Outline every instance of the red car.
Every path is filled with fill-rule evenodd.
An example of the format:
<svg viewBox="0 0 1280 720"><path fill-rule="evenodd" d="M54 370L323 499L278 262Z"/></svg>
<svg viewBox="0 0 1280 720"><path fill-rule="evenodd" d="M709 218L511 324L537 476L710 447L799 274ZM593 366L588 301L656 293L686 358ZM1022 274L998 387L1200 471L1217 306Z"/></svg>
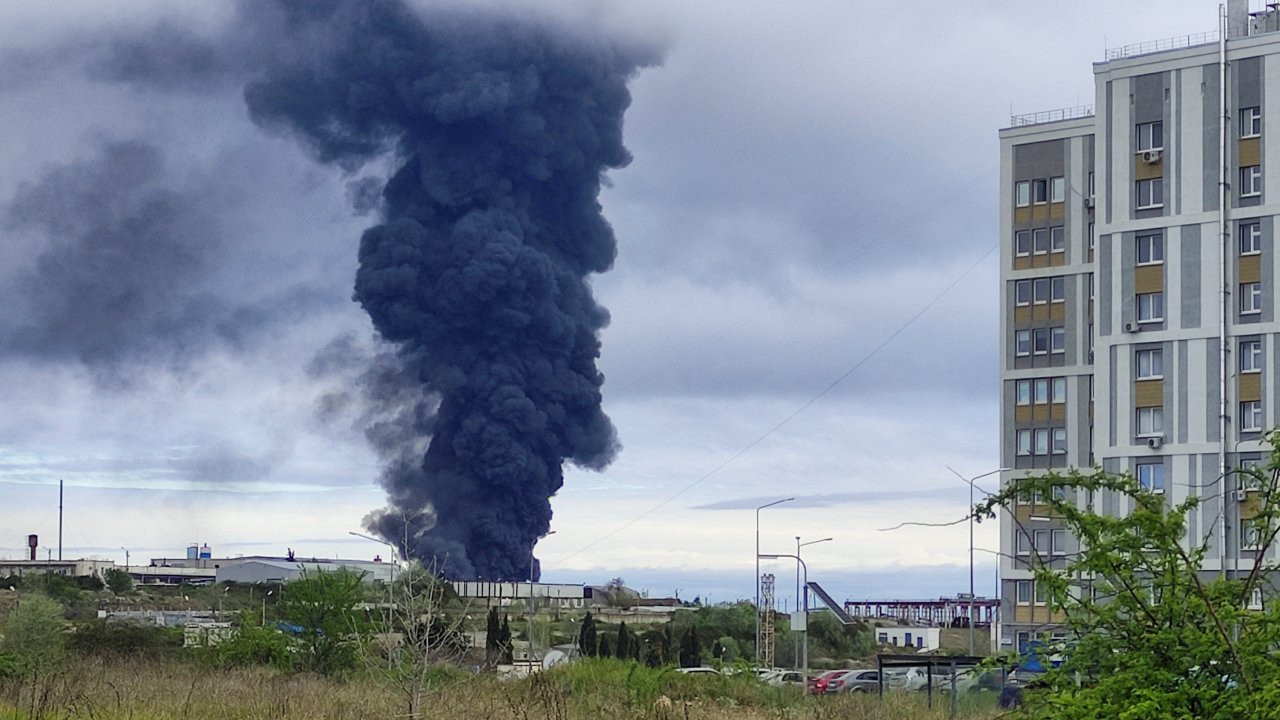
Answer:
<svg viewBox="0 0 1280 720"><path fill-rule="evenodd" d="M845 670L831 670L820 674L811 679L808 686L808 692L811 694L820 695L825 694L831 681L843 675L849 671Z"/></svg>

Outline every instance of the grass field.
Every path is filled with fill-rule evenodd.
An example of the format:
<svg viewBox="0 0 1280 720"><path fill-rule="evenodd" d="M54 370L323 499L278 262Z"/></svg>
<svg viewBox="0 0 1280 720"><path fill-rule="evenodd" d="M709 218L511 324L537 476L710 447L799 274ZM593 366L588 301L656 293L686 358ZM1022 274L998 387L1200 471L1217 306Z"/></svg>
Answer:
<svg viewBox="0 0 1280 720"><path fill-rule="evenodd" d="M805 697L795 690L768 687L748 678L683 676L669 669L659 670L613 660L582 663L518 680L503 681L489 674L452 679L433 691L418 717L478 720L596 720L705 718L709 720L801 719L898 720L948 717L945 706L928 712L923 696L890 695L882 702L874 696ZM345 720L407 717L405 707L394 688L375 678L362 676L343 680L284 673L264 668L216 670L185 662L85 660L34 686L4 686L0 701L0 719L83 718L107 720L248 719L252 718ZM964 708L961 718L995 718L988 697L981 708Z"/></svg>

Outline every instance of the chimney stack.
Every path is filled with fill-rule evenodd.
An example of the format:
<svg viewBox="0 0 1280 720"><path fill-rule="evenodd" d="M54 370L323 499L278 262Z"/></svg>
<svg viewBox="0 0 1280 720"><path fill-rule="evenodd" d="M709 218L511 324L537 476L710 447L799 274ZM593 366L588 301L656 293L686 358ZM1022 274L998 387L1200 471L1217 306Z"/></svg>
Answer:
<svg viewBox="0 0 1280 720"><path fill-rule="evenodd" d="M34 562L37 558L38 538L37 534L29 534L27 540L27 544L29 548L29 559Z"/></svg>

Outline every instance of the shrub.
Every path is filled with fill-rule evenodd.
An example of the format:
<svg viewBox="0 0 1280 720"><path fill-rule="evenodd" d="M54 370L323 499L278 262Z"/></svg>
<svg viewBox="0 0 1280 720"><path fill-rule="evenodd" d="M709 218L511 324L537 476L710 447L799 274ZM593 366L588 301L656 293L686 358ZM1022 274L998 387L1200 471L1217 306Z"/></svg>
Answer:
<svg viewBox="0 0 1280 720"><path fill-rule="evenodd" d="M183 635L180 629L159 627L126 622L114 622L103 620L94 620L78 625L69 639L69 647L72 651L82 655L121 657L126 656L158 657L177 652L183 645Z"/></svg>
<svg viewBox="0 0 1280 720"><path fill-rule="evenodd" d="M24 596L20 603L4 620L0 642L0 650L12 658L19 675L29 677L38 677L50 675L61 667L65 659L66 642L65 635L66 622L63 618L63 607L54 600L41 596Z"/></svg>
<svg viewBox="0 0 1280 720"><path fill-rule="evenodd" d="M240 628L236 634L216 644L196 648L196 657L203 662L218 667L268 666L283 670L291 670L294 665L294 654L291 639L275 629L252 625L247 625Z"/></svg>

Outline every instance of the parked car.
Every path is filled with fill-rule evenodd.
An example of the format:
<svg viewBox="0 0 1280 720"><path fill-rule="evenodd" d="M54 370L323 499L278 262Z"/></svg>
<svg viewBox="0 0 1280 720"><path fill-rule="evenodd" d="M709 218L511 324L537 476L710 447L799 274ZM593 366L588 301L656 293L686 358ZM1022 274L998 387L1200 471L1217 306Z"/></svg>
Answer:
<svg viewBox="0 0 1280 720"><path fill-rule="evenodd" d="M893 668L884 670L885 680L885 686L892 689L914 691L926 689L928 682L928 675L923 667L910 667L908 668Z"/></svg>
<svg viewBox="0 0 1280 720"><path fill-rule="evenodd" d="M832 678L842 675L849 671L845 670L832 670L821 673L810 680L808 687L808 693L813 694L820 695L825 693L829 683Z"/></svg>
<svg viewBox="0 0 1280 720"><path fill-rule="evenodd" d="M704 667L695 667L679 668L677 672L690 675L718 675L721 673L714 668L702 666Z"/></svg>
<svg viewBox="0 0 1280 720"><path fill-rule="evenodd" d="M783 671L775 671L771 673L763 678L766 683L770 685L779 687L790 686L797 686L804 687L806 683L805 675L798 671L785 670Z"/></svg>
<svg viewBox="0 0 1280 720"><path fill-rule="evenodd" d="M879 692L879 672L875 670L861 669L863 670L851 670L828 684L827 693L864 692Z"/></svg>

